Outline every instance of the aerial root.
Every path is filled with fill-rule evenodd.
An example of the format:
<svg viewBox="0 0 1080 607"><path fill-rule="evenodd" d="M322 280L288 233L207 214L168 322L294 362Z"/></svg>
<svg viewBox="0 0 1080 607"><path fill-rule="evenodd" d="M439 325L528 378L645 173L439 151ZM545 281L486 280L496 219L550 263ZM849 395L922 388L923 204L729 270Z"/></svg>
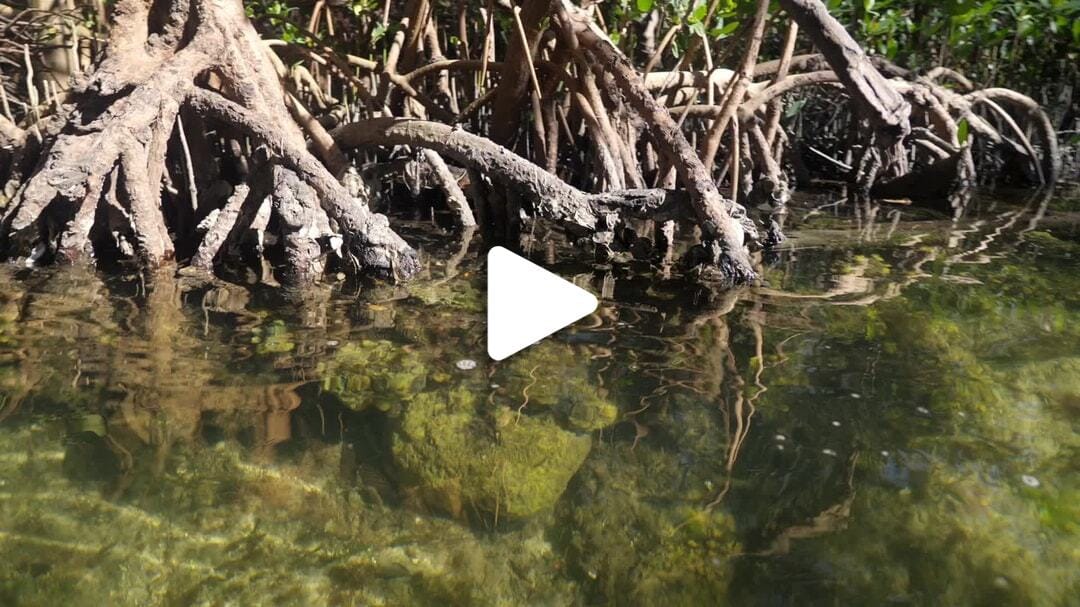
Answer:
<svg viewBox="0 0 1080 607"><path fill-rule="evenodd" d="M50 253L63 262L92 261L100 246L113 246L124 256L127 248L147 271L173 261L179 244L193 253L192 266L211 271L224 249L239 243L268 198L283 255L279 273L284 283L309 284L323 270L323 254L336 243L348 269L395 278L410 278L419 268L415 252L390 227L385 218L368 211L364 192L350 193L337 179L348 163L325 130L293 96L286 96L267 53L238 2L221 4L200 0L167 1L167 11L153 11L142 0L121 0L115 9L109 49L93 74L75 92L67 123L44 144L37 169L6 208L0 228L0 253L7 256L28 255L33 262ZM214 120L225 130L250 134L268 155L257 162L274 168L268 192L254 185L236 186L222 208L210 212L199 231L192 220L199 211L197 180L187 139L181 132L180 145L171 145L181 110ZM186 195L172 187L171 166L184 166L188 183ZM1 122L0 138L26 140L26 132ZM209 72L215 90L199 88ZM319 159L306 149L305 134L312 140ZM190 26L194 32L185 40L184 31ZM172 154L184 155L171 163Z"/></svg>

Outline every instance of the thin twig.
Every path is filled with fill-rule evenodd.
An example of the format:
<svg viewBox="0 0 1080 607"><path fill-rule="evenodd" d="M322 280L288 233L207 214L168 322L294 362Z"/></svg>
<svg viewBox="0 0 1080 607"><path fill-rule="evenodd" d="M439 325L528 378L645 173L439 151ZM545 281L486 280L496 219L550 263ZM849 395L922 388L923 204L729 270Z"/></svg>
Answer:
<svg viewBox="0 0 1080 607"><path fill-rule="evenodd" d="M492 49L493 37L493 30L494 0L488 0L487 5L486 26L484 42L481 53L481 68L477 85L478 90L482 89L485 82L488 69L489 57Z"/></svg>
<svg viewBox="0 0 1080 607"><path fill-rule="evenodd" d="M193 164L189 144L187 139L183 122L179 113L176 118L176 127L177 127L185 162L185 170L191 206L193 211L197 211L198 207L198 195Z"/></svg>
<svg viewBox="0 0 1080 607"><path fill-rule="evenodd" d="M531 81L538 100L542 101L543 99L534 64L531 51L526 33L523 26L520 16L521 9L516 5L513 10L513 14L518 35L520 39L530 74Z"/></svg>

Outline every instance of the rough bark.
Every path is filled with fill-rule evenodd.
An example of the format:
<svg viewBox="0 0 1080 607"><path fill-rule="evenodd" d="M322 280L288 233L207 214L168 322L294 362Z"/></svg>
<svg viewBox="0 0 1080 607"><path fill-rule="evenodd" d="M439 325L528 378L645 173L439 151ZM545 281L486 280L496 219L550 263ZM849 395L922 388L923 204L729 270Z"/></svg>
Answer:
<svg viewBox="0 0 1080 607"><path fill-rule="evenodd" d="M866 115L886 141L898 141L910 132L909 118L911 110L908 104L888 83L864 52L843 27L829 12L822 0L780 0L781 6L811 38L849 93L860 111Z"/></svg>
<svg viewBox="0 0 1080 607"><path fill-rule="evenodd" d="M750 26L750 40L738 71L726 89L721 112L710 127L705 143L701 159L707 169L715 165L715 158L720 146L721 138L742 102L751 83L751 79L763 37L765 25L768 16L769 0L758 0L754 16Z"/></svg>
<svg viewBox="0 0 1080 607"><path fill-rule="evenodd" d="M149 269L172 259L176 247L166 218L190 215L165 211L180 198L162 198L162 188L170 141L180 109L216 120L225 130L239 129L269 150L273 160L300 180L289 197L279 187L275 212L284 235L288 277L307 283L313 277L309 260L319 256L309 236L327 214L345 241L344 254L356 270L397 278L411 277L419 268L414 251L390 229L385 217L369 212L365 200L352 197L330 171L308 151L303 132L291 116L275 69L239 0L120 0L114 10L109 45L98 67L73 94L74 103L62 129L43 152L39 167L6 210L0 228L0 247L5 255L21 254L37 238L67 261L87 257L89 234L99 207L128 224L119 228L134 243L139 258ZM208 269L235 226L221 223L245 217L240 196L233 196L206 234L209 239L196 248L195 265ZM306 129L316 138L316 147L340 171L342 158L325 132L312 119ZM121 212L117 212L103 194L103 181L115 172ZM303 120L310 117L294 98L293 113Z"/></svg>
<svg viewBox="0 0 1080 607"><path fill-rule="evenodd" d="M612 75L629 105L645 124L653 143L673 164L690 197L691 205L706 236L719 246L709 246L716 254L712 261L718 264L726 279L738 283L751 282L756 276L747 249L747 233L744 225L738 219L746 213L732 201L725 200L720 194L707 170L675 121L665 108L661 107L648 91L640 75L604 34L597 30L586 15L567 1L563 0L558 16L564 28L572 34L579 44L595 54L594 70Z"/></svg>
<svg viewBox="0 0 1080 607"><path fill-rule="evenodd" d="M380 118L360 121L337 128L332 134L341 148L401 145L429 149L469 169L471 175L481 174L525 200L536 216L559 221L585 232L606 228L609 216L618 213L636 217L661 215L667 218L685 216L690 213L688 196L680 192L658 189L626 190L595 194L586 193L571 186L545 170L488 139L439 123L411 119ZM486 208L477 200L478 209ZM480 185L471 179L474 189ZM481 223L489 219L481 215Z"/></svg>
<svg viewBox="0 0 1080 607"><path fill-rule="evenodd" d="M187 102L205 114L234 125L268 148L278 161L295 172L318 193L322 207L343 235L349 260L354 268L393 278L408 279L420 269L415 252L391 229L385 216L371 212L363 201L353 198L340 182L335 179L324 166L312 157L305 149L285 140L256 114L216 93L200 89L192 92Z"/></svg>
<svg viewBox="0 0 1080 607"><path fill-rule="evenodd" d="M491 130L492 139L498 143L507 145L517 132L521 119L522 102L530 85L530 74L529 57L535 57L544 21L551 13L553 0L525 0L522 5L520 17L525 34L527 46L516 32L508 32L509 44L505 58L500 69L500 81L495 93Z"/></svg>
<svg viewBox="0 0 1080 607"><path fill-rule="evenodd" d="M476 221L465 195L457 181L442 158L437 152L426 148L422 153L424 159L430 168L434 178L446 198L448 206L454 213L457 222L460 227L470 228L476 226Z"/></svg>
<svg viewBox="0 0 1080 607"><path fill-rule="evenodd" d="M324 216L320 222L320 216L323 212L319 204L319 197L315 190L290 170L279 167L275 170L272 203L273 216L277 219L276 229L284 250L284 259L276 269L276 277L281 283L295 287L313 284L323 272L320 246L317 239L326 235L318 227L326 224Z"/></svg>

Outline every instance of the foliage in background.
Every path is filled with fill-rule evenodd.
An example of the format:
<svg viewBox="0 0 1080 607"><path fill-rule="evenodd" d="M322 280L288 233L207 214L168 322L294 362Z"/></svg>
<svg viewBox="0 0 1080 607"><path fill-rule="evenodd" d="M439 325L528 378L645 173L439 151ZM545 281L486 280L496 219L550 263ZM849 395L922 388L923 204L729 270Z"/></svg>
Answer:
<svg viewBox="0 0 1080 607"><path fill-rule="evenodd" d="M862 0L858 2L829 0L829 8L870 50L911 68L929 68L940 65L956 68L984 86L1010 86L1035 92L1040 85L1054 82L1075 83L1078 75L1076 64L1080 54L1080 0L947 0Z"/></svg>
<svg viewBox="0 0 1080 607"><path fill-rule="evenodd" d="M940 65L958 69L983 86L1009 86L1044 99L1050 105L1069 105L1070 99L1058 99L1064 89L1074 87L1080 77L1080 0L826 0L829 9L870 51L913 69L927 69ZM712 19L707 19L711 0L620 0L601 3L602 16L611 37L640 62L648 60L640 52L644 27L653 10L660 18L654 35L657 45L671 28L676 31L664 57L680 58L694 38L706 38L718 62L725 58L723 40L740 35L739 29L755 8L755 0L716 0ZM247 5L249 14L261 24L262 31L290 42L311 43L307 29L311 4L296 0L260 0ZM371 0L354 0L334 8L338 30L354 29L343 22L352 19L370 23L371 35L367 40L358 38L349 52L379 59L396 21L384 27L380 21L381 5ZM787 17L774 6L772 27L767 29L764 56L778 56ZM436 10L446 11L445 24L454 23L457 6L445 5ZM1057 84L1052 92L1038 93L1049 84ZM337 45L339 36L322 40ZM478 14L482 4L476 1L472 10ZM722 63L733 68L734 57Z"/></svg>

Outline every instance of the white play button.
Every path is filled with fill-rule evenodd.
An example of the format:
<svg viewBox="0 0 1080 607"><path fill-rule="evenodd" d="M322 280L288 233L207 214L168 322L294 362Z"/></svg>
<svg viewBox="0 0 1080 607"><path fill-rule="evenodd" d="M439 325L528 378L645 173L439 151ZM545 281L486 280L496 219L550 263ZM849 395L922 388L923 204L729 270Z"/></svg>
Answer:
<svg viewBox="0 0 1080 607"><path fill-rule="evenodd" d="M592 313L598 307L598 300L594 295L502 247L494 247L489 251L487 259L487 344L489 357L498 361L508 357L566 326Z"/></svg>

